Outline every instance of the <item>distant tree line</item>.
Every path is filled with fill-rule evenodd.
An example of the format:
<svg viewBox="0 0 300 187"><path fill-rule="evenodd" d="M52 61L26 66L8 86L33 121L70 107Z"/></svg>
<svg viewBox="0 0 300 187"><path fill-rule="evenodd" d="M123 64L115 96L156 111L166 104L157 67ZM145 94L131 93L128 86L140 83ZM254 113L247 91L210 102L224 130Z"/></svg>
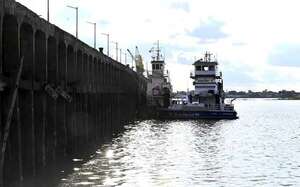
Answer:
<svg viewBox="0 0 300 187"><path fill-rule="evenodd" d="M273 98L292 99L300 99L300 93L293 90L289 91L287 90L283 90L276 92L265 89L266 90L264 90L260 92L256 92L249 90L247 91L249 92L241 91L233 91L235 90L225 92L226 97L233 98Z"/></svg>

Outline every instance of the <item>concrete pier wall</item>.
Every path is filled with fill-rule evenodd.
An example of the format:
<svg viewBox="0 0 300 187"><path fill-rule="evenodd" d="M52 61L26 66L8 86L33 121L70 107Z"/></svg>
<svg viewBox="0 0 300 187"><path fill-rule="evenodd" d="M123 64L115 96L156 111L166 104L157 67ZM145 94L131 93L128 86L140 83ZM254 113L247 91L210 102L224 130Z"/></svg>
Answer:
<svg viewBox="0 0 300 187"><path fill-rule="evenodd" d="M54 164L61 157L78 152L80 147L100 141L104 136L109 136L127 122L134 119L139 107L143 107L146 103L146 79L129 68L92 48L56 26L51 24L20 4L12 0L0 0L0 80L3 86L0 99L0 133L2 146L6 120L11 103L17 73L20 66L20 61L23 56L24 61L18 94L9 131L8 143L5 152L5 159L3 173L4 185L14 181L22 181L35 176L49 166Z"/></svg>

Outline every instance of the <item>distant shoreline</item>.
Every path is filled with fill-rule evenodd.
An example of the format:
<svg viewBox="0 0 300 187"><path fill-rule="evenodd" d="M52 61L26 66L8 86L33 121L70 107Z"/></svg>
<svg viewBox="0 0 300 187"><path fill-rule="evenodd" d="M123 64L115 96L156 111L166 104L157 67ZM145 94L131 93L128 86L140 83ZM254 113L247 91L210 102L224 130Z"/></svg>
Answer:
<svg viewBox="0 0 300 187"><path fill-rule="evenodd" d="M250 97L234 96L226 96L226 99L236 99L234 98L241 99L269 99L284 100L300 100L300 97L290 97L286 98L272 97Z"/></svg>
<svg viewBox="0 0 300 187"><path fill-rule="evenodd" d="M248 92L242 91L236 91L232 90L234 91L229 91L225 93L226 97L233 98L271 98L281 100L300 100L300 92L297 92L293 90L290 91L286 90L282 90L277 92L265 90L261 92L256 92L249 90Z"/></svg>

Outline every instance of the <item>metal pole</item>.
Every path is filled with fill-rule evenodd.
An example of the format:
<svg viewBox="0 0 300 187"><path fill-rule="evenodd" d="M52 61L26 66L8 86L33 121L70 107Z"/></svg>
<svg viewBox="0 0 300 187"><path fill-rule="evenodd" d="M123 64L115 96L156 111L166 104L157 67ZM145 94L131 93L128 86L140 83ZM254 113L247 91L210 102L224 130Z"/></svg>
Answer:
<svg viewBox="0 0 300 187"><path fill-rule="evenodd" d="M107 34L107 54L109 57L109 49L110 51L109 46L109 34Z"/></svg>
<svg viewBox="0 0 300 187"><path fill-rule="evenodd" d="M118 42L116 42L116 59L118 62Z"/></svg>
<svg viewBox="0 0 300 187"><path fill-rule="evenodd" d="M120 49L120 61L122 64L122 49Z"/></svg>
<svg viewBox="0 0 300 187"><path fill-rule="evenodd" d="M109 42L110 44L109 37L109 33L100 33L103 35L107 36L107 56L109 56Z"/></svg>
<svg viewBox="0 0 300 187"><path fill-rule="evenodd" d="M76 7L76 38L78 38L78 7Z"/></svg>
<svg viewBox="0 0 300 187"><path fill-rule="evenodd" d="M96 50L96 23L94 23L94 47Z"/></svg>
<svg viewBox="0 0 300 187"><path fill-rule="evenodd" d="M112 44L113 42L116 46L116 61L118 61L118 42L116 42L112 41Z"/></svg>
<svg viewBox="0 0 300 187"><path fill-rule="evenodd" d="M49 14L49 0L47 0L47 21L49 22L50 21Z"/></svg>
<svg viewBox="0 0 300 187"><path fill-rule="evenodd" d="M69 6L69 5L66 7L71 8L76 10L76 38L78 38L78 7Z"/></svg>
<svg viewBox="0 0 300 187"><path fill-rule="evenodd" d="M87 22L87 23L95 25L94 26L94 47L96 50L96 23L92 22Z"/></svg>

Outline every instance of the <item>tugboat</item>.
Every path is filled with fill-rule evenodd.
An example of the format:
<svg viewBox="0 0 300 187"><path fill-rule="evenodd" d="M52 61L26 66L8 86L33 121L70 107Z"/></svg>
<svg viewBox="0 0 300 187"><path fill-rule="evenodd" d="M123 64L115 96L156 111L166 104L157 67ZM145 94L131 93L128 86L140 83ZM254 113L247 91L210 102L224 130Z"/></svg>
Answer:
<svg viewBox="0 0 300 187"><path fill-rule="evenodd" d="M147 71L148 82L147 87L147 99L148 105L151 109L155 110L158 108L168 108L170 105L170 99L172 91L172 86L170 80L169 71L165 69L165 61L164 57L161 52L159 41L158 40L155 46L151 48L149 52L152 53L152 57L151 64L152 70L150 73Z"/></svg>
<svg viewBox="0 0 300 187"><path fill-rule="evenodd" d="M225 104L225 95L223 89L223 85L222 72L218 73L218 63L216 58L212 56L212 54L206 51L204 58L197 60L194 64L194 72L189 76L194 80L193 85L195 86L195 90L191 92L187 93L186 98L180 99L172 100L170 106L158 109L158 117L161 119L237 119L237 113L234 109L232 102L229 104Z"/></svg>

